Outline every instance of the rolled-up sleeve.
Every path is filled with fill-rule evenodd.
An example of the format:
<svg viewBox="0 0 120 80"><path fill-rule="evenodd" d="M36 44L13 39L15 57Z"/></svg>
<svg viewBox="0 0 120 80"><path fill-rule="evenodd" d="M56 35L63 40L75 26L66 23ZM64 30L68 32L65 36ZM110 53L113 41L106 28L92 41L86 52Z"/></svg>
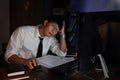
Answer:
<svg viewBox="0 0 120 80"><path fill-rule="evenodd" d="M19 28L15 30L12 35L7 46L5 54L5 59L8 63L8 58L12 56L13 55L18 55L19 51L19 50L22 46L21 47L22 43L22 40L24 35L22 35L22 32L20 28Z"/></svg>
<svg viewBox="0 0 120 80"><path fill-rule="evenodd" d="M57 42L56 38L52 38L51 43L50 50L54 53L59 56L64 56L68 53L66 52L64 52L60 50L58 40ZM67 50L66 49L66 51L67 51Z"/></svg>

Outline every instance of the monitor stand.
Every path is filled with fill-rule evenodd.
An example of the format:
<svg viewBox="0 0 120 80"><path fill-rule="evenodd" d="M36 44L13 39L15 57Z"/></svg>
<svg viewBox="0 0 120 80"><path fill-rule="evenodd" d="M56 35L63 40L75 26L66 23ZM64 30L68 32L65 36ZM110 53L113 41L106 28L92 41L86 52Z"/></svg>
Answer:
<svg viewBox="0 0 120 80"><path fill-rule="evenodd" d="M106 64L104 59L101 54L96 55L99 57L102 68L104 76L104 78L109 78L107 65Z"/></svg>
<svg viewBox="0 0 120 80"><path fill-rule="evenodd" d="M97 74L98 71L102 71L104 76L101 80L108 79L109 79L108 70L107 66L104 59L101 54L97 54L97 56L94 56L91 60L94 65L96 60L98 57L100 64L101 68L96 68L95 64L94 66L94 69ZM88 71L88 73L84 75L86 77L91 80L97 80L93 78L88 75L89 73ZM98 76L99 76L99 75L98 74Z"/></svg>

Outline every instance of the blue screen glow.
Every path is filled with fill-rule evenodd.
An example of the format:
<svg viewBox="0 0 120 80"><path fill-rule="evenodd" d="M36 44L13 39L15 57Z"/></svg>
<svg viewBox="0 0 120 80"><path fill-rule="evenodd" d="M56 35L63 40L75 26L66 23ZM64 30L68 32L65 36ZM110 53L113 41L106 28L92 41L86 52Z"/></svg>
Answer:
<svg viewBox="0 0 120 80"><path fill-rule="evenodd" d="M71 5L73 13L74 11L77 12L95 12L108 11L119 11L120 9L120 0L71 0Z"/></svg>

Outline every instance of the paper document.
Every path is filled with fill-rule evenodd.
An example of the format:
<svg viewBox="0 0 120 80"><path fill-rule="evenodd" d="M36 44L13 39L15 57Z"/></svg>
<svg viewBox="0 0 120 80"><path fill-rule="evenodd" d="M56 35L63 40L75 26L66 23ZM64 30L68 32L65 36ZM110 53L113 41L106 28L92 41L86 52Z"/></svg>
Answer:
<svg viewBox="0 0 120 80"><path fill-rule="evenodd" d="M70 62L76 59L73 58L75 57L63 57L51 55L48 55L38 58L37 59L40 65L41 65L50 69L51 68L64 64L68 62Z"/></svg>

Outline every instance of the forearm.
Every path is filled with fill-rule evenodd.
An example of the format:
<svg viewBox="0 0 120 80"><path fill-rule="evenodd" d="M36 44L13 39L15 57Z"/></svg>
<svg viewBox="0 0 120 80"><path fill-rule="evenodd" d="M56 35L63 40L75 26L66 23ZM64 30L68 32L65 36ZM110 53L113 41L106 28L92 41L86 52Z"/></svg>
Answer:
<svg viewBox="0 0 120 80"><path fill-rule="evenodd" d="M9 58L8 59L9 61L15 63L19 63L25 66L28 66L29 69L33 69L34 67L38 65L38 63L36 59L37 58L33 58L27 59L21 58L16 55L13 55Z"/></svg>
<svg viewBox="0 0 120 80"><path fill-rule="evenodd" d="M67 49L65 37L65 21L63 21L63 26L59 33L60 33L60 46L59 46L61 51L63 51L64 53L68 50Z"/></svg>
<svg viewBox="0 0 120 80"><path fill-rule="evenodd" d="M63 34L60 35L64 35L64 36L60 36L60 45L59 46L61 51L66 52L67 50L66 41L65 40L65 35Z"/></svg>
<svg viewBox="0 0 120 80"><path fill-rule="evenodd" d="M9 61L13 63L19 63L25 65L24 63L26 59L18 57L17 55L12 55L12 56L8 58L8 62Z"/></svg>

